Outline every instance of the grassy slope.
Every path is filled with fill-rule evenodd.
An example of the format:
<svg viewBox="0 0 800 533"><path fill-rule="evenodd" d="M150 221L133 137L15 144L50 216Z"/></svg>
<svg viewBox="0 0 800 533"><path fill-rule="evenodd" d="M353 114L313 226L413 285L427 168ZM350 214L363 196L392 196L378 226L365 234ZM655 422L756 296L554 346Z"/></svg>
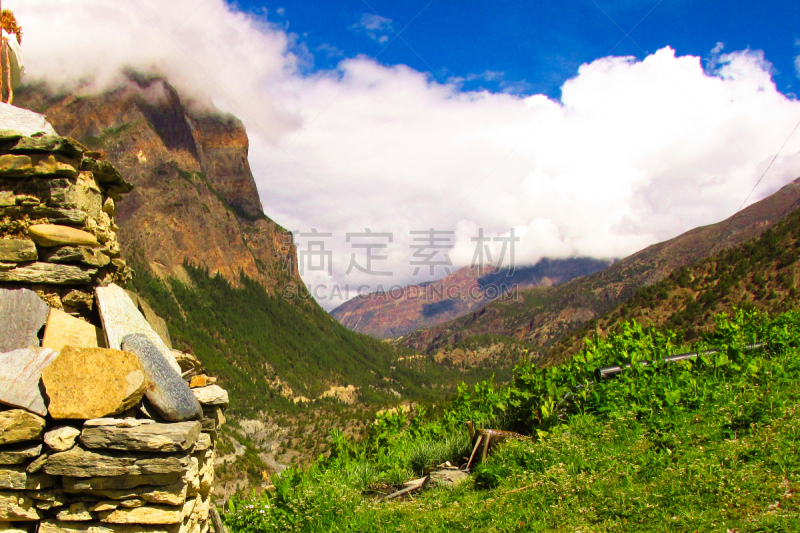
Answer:
<svg viewBox="0 0 800 533"><path fill-rule="evenodd" d="M236 533L263 531L671 531L800 531L800 507L795 493L800 487L800 314L791 313L770 321L753 313L741 312L735 318L721 317L716 332L705 339L724 353L690 362L645 368L636 366L618 378L586 387L596 367L616 362L647 359L686 348L675 344L675 336L629 324L619 333L592 343L571 362L550 368L520 367L515 385L502 391L483 386L468 390L440 417L404 428L394 420L381 419L365 443L339 445L333 457L303 473L293 470L276 480L276 491L256 500L235 502L226 514L226 520ZM441 459L442 446L429 450L427 466L419 458L424 443L458 434L460 421L470 418L500 421L515 427L525 427L536 436L501 446L467 483L453 490L431 490L402 502L378 503L362 490L397 481L394 470L411 469L406 475L418 475ZM575 400L553 410L553 401L572 389ZM743 351L744 344L758 340L767 342L767 349ZM451 446L454 461L463 453L463 446Z"/></svg>

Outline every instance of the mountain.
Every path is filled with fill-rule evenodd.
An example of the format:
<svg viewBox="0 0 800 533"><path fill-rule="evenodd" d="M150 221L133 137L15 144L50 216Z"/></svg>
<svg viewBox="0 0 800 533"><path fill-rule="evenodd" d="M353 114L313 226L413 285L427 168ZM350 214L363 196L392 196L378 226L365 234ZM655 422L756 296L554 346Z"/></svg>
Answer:
<svg viewBox="0 0 800 533"><path fill-rule="evenodd" d="M558 285L577 277L594 273L608 266L609 262L588 258L572 258L568 259L542 259L536 265L502 270L495 272L493 267L464 267L442 279L422 284L416 284L388 292L372 293L356 297L334 309L331 313L334 318L351 330L383 339L405 335L413 331L443 323L477 310L509 290L542 286Z"/></svg>
<svg viewBox="0 0 800 533"><path fill-rule="evenodd" d="M639 288L658 283L674 271L723 250L752 240L800 206L800 178L787 185L772 195L744 209L725 221L691 230L675 238L651 246L624 259L595 274L573 280L555 287L542 287L519 291L514 298L501 299L456 320L410 334L396 342L421 353L450 352L458 348L485 349L494 345L514 343L524 347L534 357L542 357L563 336L630 299Z"/></svg>
<svg viewBox="0 0 800 533"><path fill-rule="evenodd" d="M714 317L722 312L733 314L734 309L755 309L775 315L798 308L798 284L800 273L800 210L795 210L755 239L721 251L692 265L679 268L662 281L640 289L628 301L585 325L559 342L550 353L551 360L561 361L584 346L584 339L594 333L604 335L619 329L624 322L634 320L643 325L681 331L683 341L691 341L715 329Z"/></svg>

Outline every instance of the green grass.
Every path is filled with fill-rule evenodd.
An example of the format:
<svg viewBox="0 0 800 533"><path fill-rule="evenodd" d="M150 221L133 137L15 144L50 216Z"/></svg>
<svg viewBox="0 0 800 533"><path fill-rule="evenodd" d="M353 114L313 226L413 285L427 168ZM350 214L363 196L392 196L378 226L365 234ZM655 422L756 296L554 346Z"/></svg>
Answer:
<svg viewBox="0 0 800 533"><path fill-rule="evenodd" d="M595 339L570 362L549 368L518 366L512 387L496 387L490 382L462 388L457 399L434 415L423 413L409 420L399 415L381 416L359 443L334 434L332 455L303 470L292 469L274 480L277 489L259 498L232 501L224 517L235 533L270 531L561 531L568 532L689 531L800 531L800 431L800 313L788 313L771 319L753 312L738 311L734 317L718 316L716 330L695 347L719 346L720 353L677 364L636 365L686 348L675 343L679 333L650 330L631 322L606 339ZM433 489L402 501L378 503L370 490L423 474L447 457L457 462L469 448L462 422L466 420L524 431L529 437L499 447L465 484L455 489ZM593 383L596 367L629 362L635 365L616 379ZM764 349L746 350L743 346L756 340L767 343Z"/></svg>

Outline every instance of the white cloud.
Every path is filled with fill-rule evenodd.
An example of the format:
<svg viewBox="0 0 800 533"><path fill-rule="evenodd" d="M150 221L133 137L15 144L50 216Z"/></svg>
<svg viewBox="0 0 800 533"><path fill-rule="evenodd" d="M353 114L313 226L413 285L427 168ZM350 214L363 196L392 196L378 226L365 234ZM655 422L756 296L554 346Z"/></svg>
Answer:
<svg viewBox="0 0 800 533"><path fill-rule="evenodd" d="M453 262L461 265L470 263L479 227L491 236L507 235L511 227L521 239L515 251L518 265L545 256L621 257L694 227L725 219L739 207L800 118L800 104L776 91L763 53L749 50L718 55L715 66L704 70L702 57L677 56L671 48L663 48L641 61L625 57L605 57L584 66L563 86L560 102L541 95L526 96L463 91L456 82L443 84L406 66L384 66L364 56L341 61L337 70L303 74L291 34L231 10L220 0L208 0L193 12L196 2L141 0L137 3L76 0L66 5L58 0L6 1L24 27L23 51L30 76L61 84L97 76L96 88L112 84L121 65L162 71L182 90L243 118L251 138L250 158L267 214L290 229L330 231L335 235L325 245L334 251L333 275L307 271L305 279L325 296L333 283L409 283L411 231L432 228L454 232ZM344 234L367 228L395 233L387 252L394 263L375 263L376 269L392 268L396 276L382 279L346 271L353 251ZM790 140L749 201L756 202L800 174L800 133Z"/></svg>
<svg viewBox="0 0 800 533"><path fill-rule="evenodd" d="M353 24L349 29L365 35L380 44L386 44L390 39L389 34L393 33L392 24L393 20L371 13L364 13L356 24Z"/></svg>

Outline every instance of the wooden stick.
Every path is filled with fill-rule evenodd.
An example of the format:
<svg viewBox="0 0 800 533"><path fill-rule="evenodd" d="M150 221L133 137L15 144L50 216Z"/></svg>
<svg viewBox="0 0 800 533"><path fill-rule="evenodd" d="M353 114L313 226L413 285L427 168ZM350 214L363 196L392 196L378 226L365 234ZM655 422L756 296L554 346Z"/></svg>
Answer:
<svg viewBox="0 0 800 533"><path fill-rule="evenodd" d="M482 457L480 461L485 462L488 452L488 450L491 438L491 433L488 433L485 437L484 444L482 452Z"/></svg>
<svg viewBox="0 0 800 533"><path fill-rule="evenodd" d="M476 452L483 438L483 436L478 436L478 439L477 439L468 462L465 468L466 471L469 471L472 462Z"/></svg>
<svg viewBox="0 0 800 533"><path fill-rule="evenodd" d="M209 511L209 514L211 518L215 533L228 533L217 510L216 506L212 504Z"/></svg>
<svg viewBox="0 0 800 533"><path fill-rule="evenodd" d="M384 501L393 499L423 488L427 483L429 479L429 476L426 476L421 483L414 485L385 496L379 499L378 501Z"/></svg>
<svg viewBox="0 0 800 533"><path fill-rule="evenodd" d="M8 89L8 99L7 103L12 105L13 101L13 90L11 78L11 71L9 55L9 48L4 38L5 51L6 65L6 69Z"/></svg>

